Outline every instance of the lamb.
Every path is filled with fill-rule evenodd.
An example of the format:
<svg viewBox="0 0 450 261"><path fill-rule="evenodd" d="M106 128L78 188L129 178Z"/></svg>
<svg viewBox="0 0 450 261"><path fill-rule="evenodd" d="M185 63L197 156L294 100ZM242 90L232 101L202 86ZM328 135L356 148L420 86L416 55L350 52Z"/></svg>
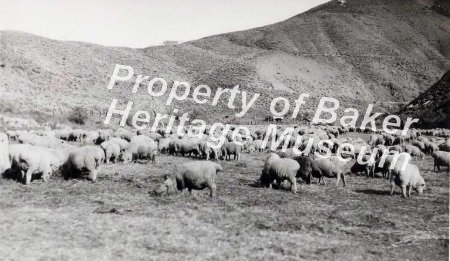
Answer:
<svg viewBox="0 0 450 261"><path fill-rule="evenodd" d="M52 173L52 168L50 163L51 157L43 150L35 146L27 144L12 144L9 149L9 156L11 164L11 168L13 172L17 172L21 173L21 177L25 185L28 185L31 181L33 174L41 174L41 177L44 182L47 182Z"/></svg>
<svg viewBox="0 0 450 261"><path fill-rule="evenodd" d="M95 182L97 178L97 173L101 163L105 159L104 152L100 147L96 146L90 145L78 148L71 151L67 160L63 165L63 174L66 179L71 178L81 177L86 175L87 178L93 182Z"/></svg>
<svg viewBox="0 0 450 261"><path fill-rule="evenodd" d="M438 171L440 171L440 166L447 166L448 170L449 173L450 171L450 152L442 151L436 151L434 152L433 152L432 156L434 160L434 170L436 170L436 167Z"/></svg>
<svg viewBox="0 0 450 261"><path fill-rule="evenodd" d="M216 163L209 161L194 161L182 164L179 170L176 175L176 181L177 189L181 191L186 188L187 188L190 194L192 193L192 189L199 190L206 188L206 187L210 189L210 196L215 198L216 194L216 185L215 181L217 173L223 170L222 166Z"/></svg>
<svg viewBox="0 0 450 261"><path fill-rule="evenodd" d="M399 186L401 188L403 197L410 197L411 193L411 187L415 190L420 194L422 194L425 188L425 182L423 178L420 174L418 167L414 164L408 163L404 171L400 170L403 164L403 161L398 161L395 166L392 170L391 183L391 189L390 194L392 197L395 185ZM406 195L406 189L408 189L408 193Z"/></svg>
<svg viewBox="0 0 450 261"><path fill-rule="evenodd" d="M287 180L291 183L291 191L295 194L297 190L296 177L298 172L300 168L300 164L295 160L287 158L281 158L278 154L274 153L270 153L265 162L260 179L261 183L265 186L271 188L273 182L275 179L279 188L282 181Z"/></svg>
<svg viewBox="0 0 450 261"><path fill-rule="evenodd" d="M320 159L316 160L317 164L320 169L323 176L331 178L336 177L337 177L337 181L336 185L338 185L341 178L342 178L344 187L346 186L345 179L344 171L345 163L336 156L332 156L328 158Z"/></svg>

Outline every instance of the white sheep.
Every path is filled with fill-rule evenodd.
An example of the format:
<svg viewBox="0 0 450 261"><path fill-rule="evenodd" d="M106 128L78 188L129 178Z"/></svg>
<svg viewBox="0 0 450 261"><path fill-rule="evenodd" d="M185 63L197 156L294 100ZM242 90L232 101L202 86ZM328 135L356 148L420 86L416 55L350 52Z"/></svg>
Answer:
<svg viewBox="0 0 450 261"><path fill-rule="evenodd" d="M434 170L436 170L436 167L438 171L440 171L440 166L445 166L447 167L449 172L450 172L450 152L442 151L436 151L432 153L432 156L434 160Z"/></svg>
<svg viewBox="0 0 450 261"><path fill-rule="evenodd" d="M216 163L209 161L195 161L182 164L179 170L176 175L176 182L178 190L188 189L189 193L192 193L192 189L199 190L206 188L206 187L210 189L210 196L215 198L216 192L216 185L215 181L217 173L223 170L222 166Z"/></svg>
<svg viewBox="0 0 450 261"><path fill-rule="evenodd" d="M260 179L262 184L267 187L271 187L274 180L276 180L278 187L280 187L282 181L287 180L291 183L291 191L295 194L297 190L296 177L297 173L300 168L299 163L295 160L288 158L281 158L278 154L274 153L270 153L265 162Z"/></svg>
<svg viewBox="0 0 450 261"><path fill-rule="evenodd" d="M21 172L20 173L23 181L25 185L28 185L31 181L33 174L41 174L41 177L44 182L47 182L52 173L51 161L52 157L44 150L38 147L27 144L14 144L9 147L9 156L11 164L11 168L15 171Z"/></svg>
<svg viewBox="0 0 450 261"><path fill-rule="evenodd" d="M425 187L425 182L423 178L420 174L418 167L414 164L408 163L405 170L401 170L404 161L398 161L395 166L392 170L391 181L391 189L390 194L392 197L395 185L399 186L402 190L403 197L410 197L411 191L412 188L420 194L422 194ZM405 192L408 188L408 193Z"/></svg>
<svg viewBox="0 0 450 261"><path fill-rule="evenodd" d="M88 145L88 146L81 147L71 151L67 160L63 166L63 175L67 178L79 177L87 172L87 177L94 182L96 181L98 169L100 165L104 160L105 157L103 149L97 146Z"/></svg>

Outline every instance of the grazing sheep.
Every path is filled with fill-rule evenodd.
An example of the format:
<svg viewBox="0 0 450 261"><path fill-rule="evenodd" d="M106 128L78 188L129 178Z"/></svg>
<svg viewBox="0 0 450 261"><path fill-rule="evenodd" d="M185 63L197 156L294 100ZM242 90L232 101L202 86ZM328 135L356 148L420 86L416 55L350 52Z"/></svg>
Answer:
<svg viewBox="0 0 450 261"><path fill-rule="evenodd" d="M158 145L158 149L160 153L167 153L169 152L170 144L170 143L172 139L170 138L162 138L161 140L160 138Z"/></svg>
<svg viewBox="0 0 450 261"><path fill-rule="evenodd" d="M354 164L350 169L351 173L356 173L365 172L365 173L368 179L370 176L371 175L373 179L375 177L374 172L375 174L375 158L370 154L364 154L362 158L362 162L366 163L364 164L360 164L357 160Z"/></svg>
<svg viewBox="0 0 450 261"><path fill-rule="evenodd" d="M78 148L71 151L66 162L63 165L63 174L66 179L71 178L76 178L80 177L85 176L92 181L95 182L97 177L98 168L105 158L103 148L96 146L90 145Z"/></svg>
<svg viewBox="0 0 450 261"><path fill-rule="evenodd" d="M432 153L439 150L439 146L436 143L428 141L427 139L425 142L424 140L425 148L425 153L433 154Z"/></svg>
<svg viewBox="0 0 450 261"><path fill-rule="evenodd" d="M323 176L331 178L336 177L337 177L337 181L336 185L338 185L341 178L343 180L343 184L344 188L346 186L344 173L345 163L336 156L330 156L332 157L322 159L318 159L316 160L317 164L320 169Z"/></svg>
<svg viewBox="0 0 450 261"><path fill-rule="evenodd" d="M225 160L227 156L230 161L231 159L231 155L233 155L235 157L233 158L235 161L239 161L240 159L240 154L242 150L242 145L239 145L234 142L225 142L222 147L222 148L226 150L226 153Z"/></svg>
<svg viewBox="0 0 450 261"><path fill-rule="evenodd" d="M432 156L434 160L434 170L436 170L436 167L438 171L440 171L440 166L445 166L448 168L448 172L450 172L450 152L444 151L436 151L434 152L433 152Z"/></svg>
<svg viewBox="0 0 450 261"><path fill-rule="evenodd" d="M420 148L413 145L406 145L405 148L405 152L409 154L414 157L422 159L424 158L424 154ZM423 146L425 146L424 144Z"/></svg>
<svg viewBox="0 0 450 261"><path fill-rule="evenodd" d="M447 139L445 142L439 145L439 150L443 151L450 152L450 139Z"/></svg>
<svg viewBox="0 0 450 261"><path fill-rule="evenodd" d="M51 158L45 151L38 147L27 144L14 144L9 146L9 156L11 164L11 169L15 172L19 172L23 181L26 186L31 182L32 175L37 174L41 174L42 181L46 182L52 173L52 168L50 162Z"/></svg>
<svg viewBox="0 0 450 261"><path fill-rule="evenodd" d="M414 164L408 163L404 171L400 170L403 164L403 161L397 161L396 166L392 169L391 184L391 189L390 194L392 197L395 185L399 186L401 188L403 197L410 197L412 187L415 190L420 194L422 194L425 187L425 182L423 178L420 174L418 167ZM406 195L406 189L408 189L408 193Z"/></svg>
<svg viewBox="0 0 450 261"><path fill-rule="evenodd" d="M173 142L174 146L175 154L179 153L180 154L184 157L186 155L190 156L195 155L199 155L200 151L200 149L197 140L193 139L180 139L182 140L177 140Z"/></svg>
<svg viewBox="0 0 450 261"><path fill-rule="evenodd" d="M126 129L122 128L118 128L114 133L114 137L116 137L124 139L127 141L131 141L132 137L136 135L132 132Z"/></svg>
<svg viewBox="0 0 450 261"><path fill-rule="evenodd" d="M100 144L101 148L104 150L105 154L105 163L110 163L110 161L111 161L116 164L120 154L120 146L117 144L113 142L109 141L106 141Z"/></svg>
<svg viewBox="0 0 450 261"><path fill-rule="evenodd" d="M145 135L147 136L155 141L159 142L163 137L161 134L153 132L149 133Z"/></svg>
<svg viewBox="0 0 450 261"><path fill-rule="evenodd" d="M287 180L291 183L291 191L295 194L297 190L296 177L298 172L300 168L300 164L295 160L287 158L280 158L278 154L274 153L270 153L265 162L260 179L263 186L270 187L275 179L279 188L282 181Z"/></svg>
<svg viewBox="0 0 450 261"><path fill-rule="evenodd" d="M201 190L207 187L210 189L210 196L215 198L216 192L216 185L215 181L217 173L223 169L219 164L209 161L195 161L182 164L179 170L176 175L176 182L178 190L188 189L189 193L192 193L192 189L197 190Z"/></svg>
<svg viewBox="0 0 450 261"><path fill-rule="evenodd" d="M115 138L112 138L108 141L111 142L115 143L120 146L120 151L123 152L128 149L129 145L129 142L128 141L121 138L113 137Z"/></svg>
<svg viewBox="0 0 450 261"><path fill-rule="evenodd" d="M296 177L299 178L299 177L303 179L307 184L311 184L313 180L311 179L315 178L319 178L319 185L321 180L323 181L323 178L322 173L316 162L312 159L308 157L302 156L298 156L293 158L295 160L299 163L300 167L297 173Z"/></svg>
<svg viewBox="0 0 450 261"><path fill-rule="evenodd" d="M130 145L128 150L124 152L123 158L125 162L132 161L136 161L140 159L147 159L154 163L155 163L158 148L158 144L150 138L144 135L139 135L133 137L130 142Z"/></svg>

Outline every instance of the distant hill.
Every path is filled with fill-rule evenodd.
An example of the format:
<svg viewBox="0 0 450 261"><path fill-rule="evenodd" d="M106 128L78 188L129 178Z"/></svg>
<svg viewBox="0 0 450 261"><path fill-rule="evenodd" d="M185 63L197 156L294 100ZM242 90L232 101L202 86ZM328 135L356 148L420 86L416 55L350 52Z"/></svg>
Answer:
<svg viewBox="0 0 450 261"><path fill-rule="evenodd" d="M421 119L417 125L424 128L433 128L437 127L446 128L450 128L450 71L447 71L442 77L442 78L418 97L412 101L398 113L403 116L410 116Z"/></svg>
<svg viewBox="0 0 450 261"><path fill-rule="evenodd" d="M213 36L181 44L136 49L103 46L77 42L62 42L20 32L4 31L0 33L0 105L13 106L15 111L40 110L50 113L53 109L70 108L74 106L108 108L113 97L122 101L139 100L142 108L154 102L163 111L172 109L163 107L160 100L151 101L145 93L131 95L131 85L118 84L111 92L105 88L116 63L131 65L137 74L162 77L171 82L178 80L189 81L192 85L206 84L214 88L238 85L251 92L258 92L262 94L251 115L268 115L270 98L284 95L292 100L302 92L309 93L315 99L325 96L337 98L345 105L363 109L368 103L407 102L415 98L450 68L450 19L445 11L446 1L414 0L349 0L343 6L334 0L284 21L259 28ZM206 114L210 120L221 119L223 115L233 115L233 111L223 105L216 107L205 106L196 108L200 114ZM175 104L184 110L193 110L195 104ZM307 103L315 108L315 103Z"/></svg>

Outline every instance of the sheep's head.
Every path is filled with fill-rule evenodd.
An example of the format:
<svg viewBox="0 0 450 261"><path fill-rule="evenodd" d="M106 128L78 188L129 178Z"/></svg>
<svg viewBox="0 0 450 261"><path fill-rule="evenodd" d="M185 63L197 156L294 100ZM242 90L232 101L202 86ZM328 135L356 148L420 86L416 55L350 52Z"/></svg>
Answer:
<svg viewBox="0 0 450 261"><path fill-rule="evenodd" d="M423 183L421 183L417 186L414 188L419 194L423 194L423 192L426 188L426 185L424 181Z"/></svg>
<svg viewBox="0 0 450 261"><path fill-rule="evenodd" d="M174 193L175 191L175 184L173 180L170 176L171 175L166 175L162 184L155 190L155 194L159 196L165 195L169 195Z"/></svg>

